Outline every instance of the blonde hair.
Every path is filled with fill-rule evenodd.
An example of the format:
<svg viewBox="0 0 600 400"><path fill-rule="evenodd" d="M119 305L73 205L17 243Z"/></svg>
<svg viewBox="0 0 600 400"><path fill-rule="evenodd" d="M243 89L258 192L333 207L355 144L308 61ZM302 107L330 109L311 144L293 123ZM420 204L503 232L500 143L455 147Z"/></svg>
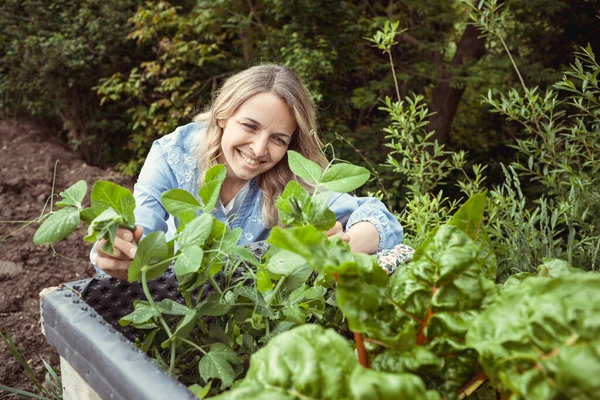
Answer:
<svg viewBox="0 0 600 400"><path fill-rule="evenodd" d="M322 150L323 145L318 137L315 106L307 89L298 76L291 69L280 65L267 64L251 67L228 78L214 97L210 107L196 116L193 121L207 123L206 133L197 151L200 169L203 173L200 184L204 184L204 174L208 169L217 164L217 159L221 153L221 140L223 131L217 121L229 119L247 99L256 94L266 92L277 94L287 104L295 118L297 126L287 150L295 151L324 168L327 162ZM308 183L294 175L288 166L287 153L283 159L272 168L259 176L258 185L263 194L262 207L262 215L265 226L269 228L280 224L278 213L273 212L276 198L281 194L289 181L295 180L312 193L313 188Z"/></svg>

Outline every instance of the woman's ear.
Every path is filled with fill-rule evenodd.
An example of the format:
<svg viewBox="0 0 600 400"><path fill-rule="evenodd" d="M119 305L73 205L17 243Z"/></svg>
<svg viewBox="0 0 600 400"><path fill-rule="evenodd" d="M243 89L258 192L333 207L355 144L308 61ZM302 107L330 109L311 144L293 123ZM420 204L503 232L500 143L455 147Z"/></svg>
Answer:
<svg viewBox="0 0 600 400"><path fill-rule="evenodd" d="M223 130L226 126L226 123L227 121L223 119L219 119L218 118L217 123Z"/></svg>

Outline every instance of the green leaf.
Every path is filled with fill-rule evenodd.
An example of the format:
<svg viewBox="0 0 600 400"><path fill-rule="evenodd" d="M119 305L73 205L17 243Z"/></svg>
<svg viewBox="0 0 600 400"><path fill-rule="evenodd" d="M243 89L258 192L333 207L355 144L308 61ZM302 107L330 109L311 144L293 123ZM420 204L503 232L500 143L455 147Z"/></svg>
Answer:
<svg viewBox="0 0 600 400"><path fill-rule="evenodd" d="M139 245L135 256L128 270L128 282L140 281L142 270L147 270L146 276L148 280L158 277L164 273L170 264L162 261L169 257L169 249L166 241L164 232L160 231L152 232L142 239Z"/></svg>
<svg viewBox="0 0 600 400"><path fill-rule="evenodd" d="M360 367L356 367L349 381L350 385L351 398L365 400L386 400L409 399L437 400L441 399L440 395L436 392L431 390L427 390L422 380L416 375L405 373L389 373L377 371Z"/></svg>
<svg viewBox="0 0 600 400"><path fill-rule="evenodd" d="M210 391L213 382L209 382L206 386L203 387L197 384L195 384L188 386L188 390L190 390L197 398L201 400L205 398L208 394Z"/></svg>
<svg viewBox="0 0 600 400"><path fill-rule="evenodd" d="M311 200L311 206L308 210L306 221L306 223L314 226L318 229L324 231L331 229L335 225L336 221L336 217L334 212L329 209L328 204L327 198L323 196L317 196Z"/></svg>
<svg viewBox="0 0 600 400"><path fill-rule="evenodd" d="M484 265L484 270L487 277L491 278L495 277L497 269L497 263L492 244L487 232L483 228L483 224L485 205L485 201L487 190L471 197L466 203L462 205L454 215L449 224L460 228L479 246L478 257Z"/></svg>
<svg viewBox="0 0 600 400"><path fill-rule="evenodd" d="M227 171L225 165L218 164L208 170L205 175L205 181L199 191L199 195L204 205L203 210L206 213L212 212L218 200L221 187L226 176Z"/></svg>
<svg viewBox="0 0 600 400"><path fill-rule="evenodd" d="M298 268L303 266L307 264L305 259L301 256L297 254L290 251L285 250L281 250L274 255L269 260L267 264L267 269L272 273L280 275L288 275Z"/></svg>
<svg viewBox="0 0 600 400"><path fill-rule="evenodd" d="M507 398L548 398L595 399L600 391L600 382L597 378L600 374L600 323L598 317L600 313L600 297L597 289L600 285L600 274L590 272L569 274L553 278L532 277L524 279L520 285L507 288L479 316L471 325L466 337L467 345L476 349L479 355L479 361L492 381L501 383L505 392L503 396Z"/></svg>
<svg viewBox="0 0 600 400"><path fill-rule="evenodd" d="M178 237L177 242L181 250L191 246L202 247L206 242L211 234L211 229L212 231L214 217L208 213L204 213L199 216L186 225L185 227Z"/></svg>
<svg viewBox="0 0 600 400"><path fill-rule="evenodd" d="M235 375L232 365L240 364L242 360L233 350L224 344L220 343L215 343L211 345L208 353L199 361L199 368L200 376L206 381L211 378L221 379L221 384L220 389L222 390L230 386L233 382Z"/></svg>
<svg viewBox="0 0 600 400"><path fill-rule="evenodd" d="M258 290L262 293L264 293L274 288L274 284L271 279L269 272L270 271L264 270L258 270L256 273L256 283Z"/></svg>
<svg viewBox="0 0 600 400"><path fill-rule="evenodd" d="M196 217L198 213L202 208L200 204L193 195L186 191L181 189L172 189L165 192L161 195L161 202L168 213L169 213L179 220L184 225L188 223Z"/></svg>
<svg viewBox="0 0 600 400"><path fill-rule="evenodd" d="M80 220L79 211L77 208L69 206L51 214L41 225L36 231L33 240L33 244L43 244L56 242L69 236L76 228Z"/></svg>
<svg viewBox="0 0 600 400"><path fill-rule="evenodd" d="M91 198L91 206L96 214L100 215L102 212L111 207L120 215L122 216L129 225L133 225L135 222L134 212L135 206L135 201L131 192L127 189L123 187L107 181L96 181L92 187Z"/></svg>
<svg viewBox="0 0 600 400"><path fill-rule="evenodd" d="M310 196L304 187L302 187L297 181L289 181L286 186L280 197L277 198L275 205L279 212L280 219L284 225L297 226L306 225L305 216L311 206Z"/></svg>
<svg viewBox="0 0 600 400"><path fill-rule="evenodd" d="M160 313L157 309L152 308L147 302L143 301L139 301L135 303L135 307L134 311L127 315L123 317L119 320L119 324L124 327L130 325L130 324L137 325L146 323L155 317L159 317Z"/></svg>
<svg viewBox="0 0 600 400"><path fill-rule="evenodd" d="M241 237L242 233L242 228L236 228L225 233L222 238L218 246L219 250L225 253L229 254L232 250L237 244Z"/></svg>
<svg viewBox="0 0 600 400"><path fill-rule="evenodd" d="M336 164L327 169L324 174L320 184L329 190L336 192L350 192L362 186L370 177L370 172L365 168L348 164Z"/></svg>
<svg viewBox="0 0 600 400"><path fill-rule="evenodd" d="M98 216L93 210L93 208L89 207L90 208L85 208L80 210L80 217L81 221L85 223L86 225L90 225L94 219Z"/></svg>
<svg viewBox="0 0 600 400"><path fill-rule="evenodd" d="M173 315L178 315L183 316L187 314L190 309L186 306L170 299L165 299L160 302L156 303L157 308L162 314Z"/></svg>
<svg viewBox="0 0 600 400"><path fill-rule="evenodd" d="M249 264L255 266L259 265L259 261L252 251L245 247L239 246L232 246L231 250L239 259L241 261Z"/></svg>
<svg viewBox="0 0 600 400"><path fill-rule="evenodd" d="M221 295L217 293L212 293L203 301L196 308L199 315L214 316L221 316L227 314L231 309L231 305L227 303L222 301Z"/></svg>
<svg viewBox="0 0 600 400"><path fill-rule="evenodd" d="M173 333L171 340L175 338L187 338L194 327L198 314L196 310L192 309L188 309L188 310L185 316L179 323L176 329ZM164 348L168 347L170 340L168 340L164 342L160 345Z"/></svg>
<svg viewBox="0 0 600 400"><path fill-rule="evenodd" d="M230 391L219 395L214 399L245 399L249 398L264 399L268 398L287 399L307 398L318 399L338 399L349 398L350 391L348 381L357 363L352 350L346 340L334 331L314 324L308 324L293 329L276 336L263 348L251 356L250 367L245 378Z"/></svg>
<svg viewBox="0 0 600 400"><path fill-rule="evenodd" d="M85 180L80 180L68 188L64 191L60 192L60 195L63 199L55 204L58 206L73 206L81 210L83 200L87 192L87 184Z"/></svg>
<svg viewBox="0 0 600 400"><path fill-rule="evenodd" d="M178 256L174 266L174 270L178 278L182 277L185 275L198 272L198 271L201 266L204 255L204 251L199 246L192 245L184 248L182 252Z"/></svg>
<svg viewBox="0 0 600 400"><path fill-rule="evenodd" d="M312 161L305 158L297 152L289 149L287 153L289 166L293 173L307 181L312 182L317 184L320 182L322 171L318 164L317 164Z"/></svg>

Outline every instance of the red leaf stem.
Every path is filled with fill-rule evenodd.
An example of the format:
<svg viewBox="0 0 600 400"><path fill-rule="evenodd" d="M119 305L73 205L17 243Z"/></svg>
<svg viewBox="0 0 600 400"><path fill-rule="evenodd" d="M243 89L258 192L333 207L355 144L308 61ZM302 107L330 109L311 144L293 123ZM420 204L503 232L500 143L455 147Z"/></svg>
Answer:
<svg viewBox="0 0 600 400"><path fill-rule="evenodd" d="M420 325L419 331L417 335L417 339L416 342L417 346L421 346L425 343L426 339L424 332L424 331L428 325L428 323L433 314L432 310L430 305L427 311L425 319ZM433 286L432 291L432 299L437 289L437 287Z"/></svg>

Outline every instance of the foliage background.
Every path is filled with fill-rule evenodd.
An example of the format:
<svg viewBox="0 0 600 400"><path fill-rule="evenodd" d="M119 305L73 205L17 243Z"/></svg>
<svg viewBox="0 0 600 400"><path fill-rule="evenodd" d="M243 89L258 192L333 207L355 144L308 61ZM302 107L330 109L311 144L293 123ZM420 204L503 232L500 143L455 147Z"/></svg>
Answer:
<svg viewBox="0 0 600 400"><path fill-rule="evenodd" d="M7 0L0 5L0 112L6 118L34 118L59 128L61 135L92 165L117 164L123 173L135 176L153 140L186 123L209 102L212 93L226 77L251 65L267 62L283 63L295 69L306 82L319 106L321 136L330 144L329 155L371 167L377 177L365 186L362 193L379 195L407 226L409 243L416 246L433 225L442 222L466 192L457 182L476 180L469 190L505 184L505 166L519 159L520 151L512 146L531 134L519 123L489 109L494 108L480 100L490 91L492 97L521 85L501 41L495 35L481 36L482 32L469 23L470 1L407 0L403 1L289 1L273 0L91 1L74 3L69 1ZM500 22L503 37L528 87L538 86L541 93L559 80L581 45L597 51L600 38L597 0L508 0L500 2L511 14ZM439 179L430 187L417 188L410 182L423 165L422 155L433 149L396 142L406 166L401 170L389 163L391 135L385 131L394 115L382 99L411 99L416 92L422 114L420 130L447 147L428 167L439 171ZM527 226L535 231L540 229L540 220L535 214L518 221L513 218L532 208L548 187L523 174L519 179L523 204L510 203L511 191L499 191L503 209L514 210L502 218L513 219L514 232ZM387 21L398 21L400 32L390 50L398 83L397 87L387 55L367 40ZM559 222L550 236L553 241L567 235ZM435 162L461 154L448 168ZM496 229L499 240L511 233ZM515 243L503 245L508 255ZM486 173L471 168L481 163Z"/></svg>

